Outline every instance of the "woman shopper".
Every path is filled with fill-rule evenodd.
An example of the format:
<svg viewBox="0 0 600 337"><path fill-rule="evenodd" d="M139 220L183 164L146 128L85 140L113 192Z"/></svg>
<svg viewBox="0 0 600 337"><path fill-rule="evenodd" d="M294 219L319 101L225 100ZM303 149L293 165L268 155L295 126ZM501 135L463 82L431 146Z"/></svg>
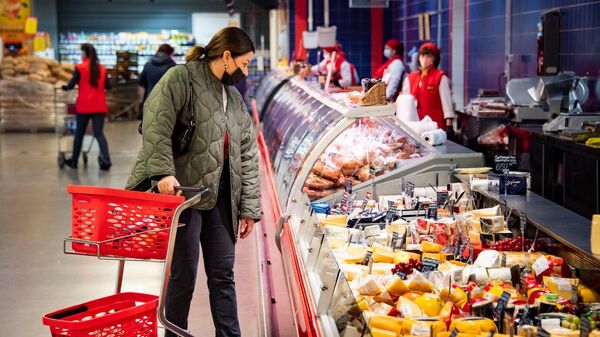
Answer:
<svg viewBox="0 0 600 337"><path fill-rule="evenodd" d="M402 93L410 93L415 99L417 103L417 112L420 120L429 115L433 121L437 123L438 128L445 130L449 138L453 138L454 133L452 124L455 114L453 108L450 88L448 78L445 73L437 68L440 62L440 52L436 45L432 43L424 43L419 50L419 59L420 69L410 74L404 82Z"/></svg>
<svg viewBox="0 0 600 337"><path fill-rule="evenodd" d="M185 330L188 326L188 317L198 269L199 249L201 245L208 283L211 311L217 336L240 336L233 269L236 237L239 233L242 239L249 237L255 223L260 217L258 165L257 150L253 124L240 95L233 86L248 75L248 68L255 51L254 44L245 32L239 28L229 27L216 33L206 47L194 47L186 56L187 65L173 67L163 76L149 96L144 106L143 129L143 144L127 184L128 189L146 190L154 181L162 194L175 195L175 186L206 186L214 192L209 199L182 213L182 222L186 225L178 229L166 303L166 315L169 320ZM174 156L172 137L177 122L195 119L189 149ZM164 336L175 336L171 331Z"/></svg>
<svg viewBox="0 0 600 337"><path fill-rule="evenodd" d="M66 160L65 164L72 168L77 168L84 136L90 119L92 120L93 132L99 146L100 154L98 158L98 162L101 170L109 170L111 166L111 162L109 154L107 141L103 131L105 118L108 111L106 100L106 90L110 89L111 85L107 75L106 68L100 64L97 55L95 48L91 44L85 43L81 45L81 56L83 61L76 66L73 76L69 83L61 88L64 90L72 90L77 84L78 88L78 93L76 101L76 130L73 147L72 157Z"/></svg>
<svg viewBox="0 0 600 337"><path fill-rule="evenodd" d="M383 55L389 60L385 63L374 72L373 78L382 78L387 85L386 90L386 97L388 101L395 102L399 94L405 74L405 68L402 59L404 52L404 47L402 43L394 39L391 39L386 42Z"/></svg>

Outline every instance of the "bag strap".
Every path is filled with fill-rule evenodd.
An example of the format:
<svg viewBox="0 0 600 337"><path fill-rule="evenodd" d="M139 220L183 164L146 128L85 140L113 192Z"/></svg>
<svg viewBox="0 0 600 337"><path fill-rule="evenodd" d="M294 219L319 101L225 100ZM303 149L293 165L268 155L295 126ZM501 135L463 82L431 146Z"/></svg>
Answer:
<svg viewBox="0 0 600 337"><path fill-rule="evenodd" d="M189 122L191 127L195 126L195 109L193 99L194 91L193 89L191 73L188 67L188 64L187 64L182 65L186 68L186 72L188 77L188 97L187 104L188 110L191 110L191 118Z"/></svg>

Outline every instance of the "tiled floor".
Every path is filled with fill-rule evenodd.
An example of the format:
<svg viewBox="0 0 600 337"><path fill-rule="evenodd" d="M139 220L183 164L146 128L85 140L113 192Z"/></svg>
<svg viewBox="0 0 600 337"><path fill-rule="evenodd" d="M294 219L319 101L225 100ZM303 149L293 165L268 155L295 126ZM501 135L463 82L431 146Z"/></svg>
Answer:
<svg viewBox="0 0 600 337"><path fill-rule="evenodd" d="M97 151L92 150L89 168L85 169L81 163L79 170L59 170L56 165L57 143L54 134L0 134L0 246L0 325L2 335L16 337L35 337L50 336L49 331L41 322L41 317L45 313L110 294L114 291L117 263L112 261L101 261L92 257L63 255L63 239L70 234L70 197L65 191L68 184L96 185L119 188L123 187L141 142L136 122L108 123L106 131L114 166L108 173L100 171L96 162ZM243 336L261 336L259 285L260 265L257 244L258 231L256 236L238 242L236 249L236 273L240 320ZM123 291L134 291L158 294L162 264L141 262L126 263ZM214 336L208 301L205 276L200 272L190 320L191 330L196 336ZM276 272L274 276L274 286L278 295L278 316L280 336L293 336L293 329L283 276ZM279 256L275 254L275 266L280 265Z"/></svg>

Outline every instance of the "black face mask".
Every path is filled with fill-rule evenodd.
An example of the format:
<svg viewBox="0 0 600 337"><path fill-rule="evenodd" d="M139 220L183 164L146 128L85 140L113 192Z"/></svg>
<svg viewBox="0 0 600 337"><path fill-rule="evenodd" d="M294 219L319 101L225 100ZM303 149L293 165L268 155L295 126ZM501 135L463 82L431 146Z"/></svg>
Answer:
<svg viewBox="0 0 600 337"><path fill-rule="evenodd" d="M234 59L234 65L235 63L237 69L231 75L225 71L221 79L221 81L224 85L228 85L230 86L234 85L238 83L245 78L246 78L246 76L241 69L242 68L239 68Z"/></svg>

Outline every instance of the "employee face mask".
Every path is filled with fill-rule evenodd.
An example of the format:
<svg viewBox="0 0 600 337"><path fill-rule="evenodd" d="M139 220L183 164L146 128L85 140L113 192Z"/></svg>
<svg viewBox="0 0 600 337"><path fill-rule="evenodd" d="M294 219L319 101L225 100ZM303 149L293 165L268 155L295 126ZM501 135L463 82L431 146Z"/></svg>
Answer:
<svg viewBox="0 0 600 337"><path fill-rule="evenodd" d="M221 81L224 85L228 85L230 86L234 85L238 83L246 77L241 68L237 66L237 64L233 58L233 61L236 67L236 70L231 74L229 74L226 69L221 79Z"/></svg>
<svg viewBox="0 0 600 337"><path fill-rule="evenodd" d="M384 57L388 58L389 59L392 55L392 50L387 48L385 48L383 53Z"/></svg>

